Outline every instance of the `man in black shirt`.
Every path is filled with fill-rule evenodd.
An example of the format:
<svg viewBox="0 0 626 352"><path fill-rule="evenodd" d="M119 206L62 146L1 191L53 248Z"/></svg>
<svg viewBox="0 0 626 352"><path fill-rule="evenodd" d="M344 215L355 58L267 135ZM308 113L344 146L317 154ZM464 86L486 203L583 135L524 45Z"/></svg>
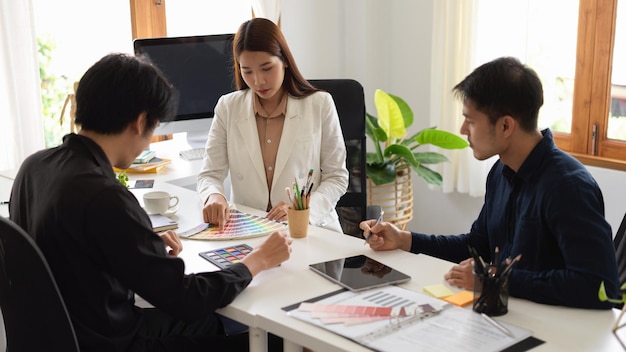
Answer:
<svg viewBox="0 0 626 352"><path fill-rule="evenodd" d="M220 343L227 343L222 322L215 310L228 304L249 284L253 276L263 270L275 267L289 258L291 240L282 233L273 233L262 245L258 246L240 263L220 271L185 275L183 261L175 256L182 250L182 244L172 230L158 235L152 231L150 220L132 193L116 180L113 167L126 169L140 152L147 148L157 125L172 118L176 110L176 95L173 88L157 68L139 58L123 54L109 54L93 65L80 80L76 94L77 107L76 123L82 127L79 133L66 135L61 146L37 152L26 159L18 172L11 195L10 218L33 237L47 259L66 304L83 351L170 351L221 350ZM143 310L134 305L135 292L156 307Z"/></svg>

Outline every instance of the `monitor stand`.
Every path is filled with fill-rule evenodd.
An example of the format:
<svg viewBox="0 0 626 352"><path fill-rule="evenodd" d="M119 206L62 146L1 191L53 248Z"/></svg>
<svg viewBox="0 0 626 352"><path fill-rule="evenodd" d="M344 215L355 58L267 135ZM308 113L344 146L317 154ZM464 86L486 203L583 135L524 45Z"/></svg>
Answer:
<svg viewBox="0 0 626 352"><path fill-rule="evenodd" d="M191 132L186 132L186 137L188 145L193 149L199 148L203 148L206 146L206 142L208 137L208 131L192 131L194 132L189 131Z"/></svg>

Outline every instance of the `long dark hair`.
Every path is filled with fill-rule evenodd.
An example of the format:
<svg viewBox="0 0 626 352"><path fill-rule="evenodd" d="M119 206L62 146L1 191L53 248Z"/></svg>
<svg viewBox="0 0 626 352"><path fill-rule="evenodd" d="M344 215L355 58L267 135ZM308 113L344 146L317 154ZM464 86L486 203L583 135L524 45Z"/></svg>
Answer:
<svg viewBox="0 0 626 352"><path fill-rule="evenodd" d="M302 75L298 69L296 63L285 39L279 28L270 20L263 18L255 18L242 23L234 37L233 46L233 65L236 88L240 90L249 88L242 77L238 58L243 51L257 52L261 51L266 52L281 59L286 66L283 84L283 88L292 96L299 98L305 97L319 90L310 84Z"/></svg>

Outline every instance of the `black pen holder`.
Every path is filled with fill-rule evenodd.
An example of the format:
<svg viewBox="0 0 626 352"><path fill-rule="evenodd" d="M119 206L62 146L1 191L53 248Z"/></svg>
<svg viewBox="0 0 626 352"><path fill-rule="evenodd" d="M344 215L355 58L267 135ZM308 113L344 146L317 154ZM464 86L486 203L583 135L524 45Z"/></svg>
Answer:
<svg viewBox="0 0 626 352"><path fill-rule="evenodd" d="M490 266L488 271L477 272L476 267L473 273L474 275L474 288L473 311L480 313L484 313L490 316L499 316L508 313L508 275L501 277L495 272L496 266Z"/></svg>

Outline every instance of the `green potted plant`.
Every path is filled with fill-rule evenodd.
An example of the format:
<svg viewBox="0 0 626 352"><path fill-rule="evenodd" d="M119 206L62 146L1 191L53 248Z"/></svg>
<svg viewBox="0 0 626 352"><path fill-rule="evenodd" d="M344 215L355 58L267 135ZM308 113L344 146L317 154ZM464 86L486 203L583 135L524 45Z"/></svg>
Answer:
<svg viewBox="0 0 626 352"><path fill-rule="evenodd" d="M126 172L126 171L121 171L115 174L118 181L119 182L124 186L128 188L130 187L129 182L128 184L129 178Z"/></svg>
<svg viewBox="0 0 626 352"><path fill-rule="evenodd" d="M376 151L367 153L366 169L367 177L377 186L394 182L397 174L397 167L406 164L420 177L430 184L441 186L443 177L437 172L431 169L427 165L450 161L442 153L432 152L419 152L415 150L421 146L430 144L445 149L463 149L469 145L466 140L452 133L432 127L420 131L411 136L407 137L407 128L413 124L414 115L411 109L404 100L396 96L377 89L375 93L375 102L378 118L366 113L366 133L373 140Z"/></svg>
<svg viewBox="0 0 626 352"><path fill-rule="evenodd" d="M617 330L625 326L626 326L626 323L619 325L626 310L626 283L622 284L620 288L620 292L621 298L612 298L607 295L604 283L602 280L598 293L598 298L602 301L607 301L621 306L621 311L613 326L612 331L624 349L626 349L626 346L617 333L616 334Z"/></svg>

